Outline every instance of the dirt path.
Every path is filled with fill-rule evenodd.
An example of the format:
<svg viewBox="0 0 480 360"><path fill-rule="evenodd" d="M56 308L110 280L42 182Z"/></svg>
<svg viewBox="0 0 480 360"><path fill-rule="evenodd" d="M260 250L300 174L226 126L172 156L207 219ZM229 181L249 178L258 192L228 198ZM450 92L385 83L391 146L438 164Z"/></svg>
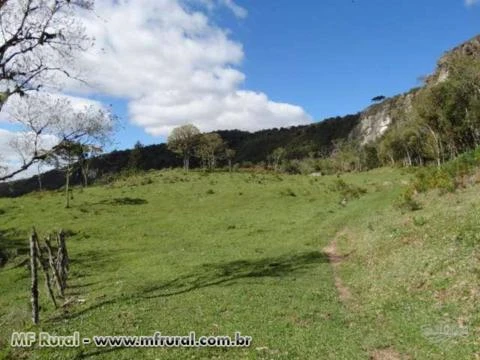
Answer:
<svg viewBox="0 0 480 360"><path fill-rule="evenodd" d="M349 299L351 299L351 293L349 289L345 286L338 273L338 266L346 257L339 254L337 250L337 238L345 234L343 230L342 232L338 233L328 246L323 249L324 253L328 256L329 261L333 269L335 286L339 295L340 300L344 303L348 302Z"/></svg>
<svg viewBox="0 0 480 360"><path fill-rule="evenodd" d="M340 237L346 235L346 230L341 230L335 237L328 246L323 249L323 252L327 255L333 270L334 282L340 299L343 304L347 304L352 299L352 295L348 287L343 282L339 274L339 267L341 263L347 259L349 255L340 255L337 248L337 242ZM392 348L387 348L385 349L376 349L370 352L369 353L369 359L374 360L406 360L410 358L403 356L394 349Z"/></svg>

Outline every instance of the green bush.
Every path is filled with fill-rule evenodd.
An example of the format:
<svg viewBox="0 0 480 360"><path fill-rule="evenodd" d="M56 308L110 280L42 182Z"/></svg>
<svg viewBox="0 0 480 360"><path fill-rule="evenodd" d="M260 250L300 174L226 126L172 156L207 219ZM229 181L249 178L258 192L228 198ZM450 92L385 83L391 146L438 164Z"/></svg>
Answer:
<svg viewBox="0 0 480 360"><path fill-rule="evenodd" d="M355 185L346 183L344 180L339 178L335 180L331 190L335 191L340 192L341 195L343 199L349 200L353 199L357 199L366 193L368 193L366 189Z"/></svg>
<svg viewBox="0 0 480 360"><path fill-rule="evenodd" d="M414 199L415 191L413 188L408 188L400 197L396 202L395 205L398 208L403 211L416 211L422 209L422 207L421 203Z"/></svg>
<svg viewBox="0 0 480 360"><path fill-rule="evenodd" d="M286 173L289 174L300 174L302 173L301 166L301 161L299 160L288 160L290 161L285 161L283 165L282 166L281 171Z"/></svg>
<svg viewBox="0 0 480 360"><path fill-rule="evenodd" d="M415 180L413 185L415 190L419 192L425 192L432 189L438 189L442 192L453 192L460 187L464 185L462 178L471 175L476 171L480 165L480 148L463 154L454 160L451 161L444 164L440 167L431 167L423 168L417 171Z"/></svg>

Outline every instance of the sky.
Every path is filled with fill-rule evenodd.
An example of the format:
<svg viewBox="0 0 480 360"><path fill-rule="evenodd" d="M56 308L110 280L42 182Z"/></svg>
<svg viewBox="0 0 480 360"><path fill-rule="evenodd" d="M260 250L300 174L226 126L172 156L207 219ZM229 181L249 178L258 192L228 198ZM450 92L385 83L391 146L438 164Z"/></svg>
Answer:
<svg viewBox="0 0 480 360"><path fill-rule="evenodd" d="M95 45L78 59L89 86L73 82L67 82L63 92L73 97L87 98L101 106L111 106L121 123L111 149L131 148L138 140L146 145L163 142L174 127L192 122L203 131L223 129L239 129L252 131L267 128L306 124L330 117L355 113L369 106L371 98L378 95L392 96L420 85L418 78L432 72L439 57L446 51L480 33L480 4L473 0L321 0L274 0L97 0L95 11L84 17L87 33L95 38ZM7 137L2 135L17 129L0 120L0 148Z"/></svg>

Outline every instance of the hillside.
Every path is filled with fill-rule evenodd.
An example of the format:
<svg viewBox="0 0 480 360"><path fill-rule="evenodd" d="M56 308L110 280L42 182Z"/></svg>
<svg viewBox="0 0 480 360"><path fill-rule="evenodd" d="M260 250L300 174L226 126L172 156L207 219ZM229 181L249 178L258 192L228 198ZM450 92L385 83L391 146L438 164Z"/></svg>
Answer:
<svg viewBox="0 0 480 360"><path fill-rule="evenodd" d="M417 197L422 210L404 212L395 205L399 196L409 185L413 176L398 169L380 169L365 173L322 177L264 174L192 172L187 176L178 171L156 171L144 175L123 178L105 186L94 186L77 193L70 209L64 210L62 193L48 192L11 199L0 199L2 217L0 287L3 291L0 300L0 339L8 339L11 330L31 329L28 306L28 269L21 265L26 257L27 236L33 224L42 235L61 226L67 230L71 267L66 296L69 305L55 310L41 288L41 330L66 335L78 330L82 336L105 335L151 335L155 330L167 334L230 335L237 331L253 337L253 346L243 349L133 349L84 347L65 349L13 349L3 340L0 344L0 358L10 359L95 358L104 359L158 358L167 359L201 358L290 359L474 359L478 355L480 258L478 254L478 217L480 213L479 184L444 195L431 191Z"/></svg>
<svg viewBox="0 0 480 360"><path fill-rule="evenodd" d="M267 156L276 148L281 146L287 148L291 157L300 158L308 156L310 152L329 153L332 149L332 141L345 138L359 122L359 115L348 115L348 116L329 119L316 124L286 128L264 130L252 133L238 130L224 131L218 131L229 147L236 151L235 162L244 163L257 163L266 160ZM181 163L181 159L167 148L165 144L144 146L140 150L140 156L142 160L139 170L161 169L174 167L178 167ZM124 150L109 153L96 158L92 161L91 168L95 175L93 180L112 174L116 174L127 169L132 152L131 150ZM30 178L6 183L0 183L0 196L13 197L38 190L38 180L35 176ZM53 170L42 175L44 188L51 190L60 188L64 183L64 175L59 171ZM72 184L81 184L81 177L78 172L72 175ZM198 165L196 161L192 158L192 166Z"/></svg>
<svg viewBox="0 0 480 360"><path fill-rule="evenodd" d="M344 139L352 143L358 143L362 145L373 143L382 137L393 124L400 124L402 120L402 115L411 111L412 103L422 88L415 88L407 92L372 105L357 114L327 119L313 124L279 129L268 129L251 133L238 130L223 130L217 131L225 141L228 146L236 151L234 162L240 165L265 162L268 156L275 148L282 147L287 149L287 159L302 159L310 156L321 157L328 156L333 150L335 141ZM440 58L434 73L426 77L423 88L433 86L445 80L448 76L447 66L452 59L460 56L479 57L480 51L480 35L447 52ZM139 170L161 169L179 166L180 162L177 156L166 148L165 144L145 146L140 150L142 162ZM131 150L123 150L103 155L93 160L91 168L94 175L92 181L111 174L115 174L127 169L131 155ZM7 183L0 183L0 196L18 196L38 189L38 180L35 176L31 178ZM44 185L46 189L59 189L63 183L63 175L57 170L44 174ZM74 184L79 184L81 180L80 174L74 174L72 180ZM192 165L197 165L194 158Z"/></svg>

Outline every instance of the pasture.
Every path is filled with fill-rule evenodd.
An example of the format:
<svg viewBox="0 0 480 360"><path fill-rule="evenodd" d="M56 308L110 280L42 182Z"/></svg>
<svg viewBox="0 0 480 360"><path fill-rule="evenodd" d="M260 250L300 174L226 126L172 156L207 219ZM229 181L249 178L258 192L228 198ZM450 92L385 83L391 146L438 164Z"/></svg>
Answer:
<svg viewBox="0 0 480 360"><path fill-rule="evenodd" d="M360 174L318 177L251 173L213 173L169 171L155 171L84 189L76 188L70 209L63 209L64 198L61 192L36 193L13 199L0 199L0 250L6 262L0 269L0 358L13 359L352 359L451 359L478 359L478 287L480 271L477 242L473 239L480 202L475 188L444 196L429 193L423 197L424 209L404 214L393 205L408 183L410 174L394 169L380 169ZM254 339L249 348L162 348L97 348L90 346L66 349L12 349L9 344L11 333L15 331L46 331L66 336L78 330L82 336L105 335L152 335L156 330L166 335L186 335L192 330L198 335L232 335L237 331ZM42 236L63 227L69 235L67 242L72 263L64 307L56 310L49 301L41 280L40 326L31 326L29 296L29 270L23 262L28 256L28 234L33 225ZM468 328L468 334L436 341L424 331L447 321ZM452 240L457 233L467 240Z"/></svg>

